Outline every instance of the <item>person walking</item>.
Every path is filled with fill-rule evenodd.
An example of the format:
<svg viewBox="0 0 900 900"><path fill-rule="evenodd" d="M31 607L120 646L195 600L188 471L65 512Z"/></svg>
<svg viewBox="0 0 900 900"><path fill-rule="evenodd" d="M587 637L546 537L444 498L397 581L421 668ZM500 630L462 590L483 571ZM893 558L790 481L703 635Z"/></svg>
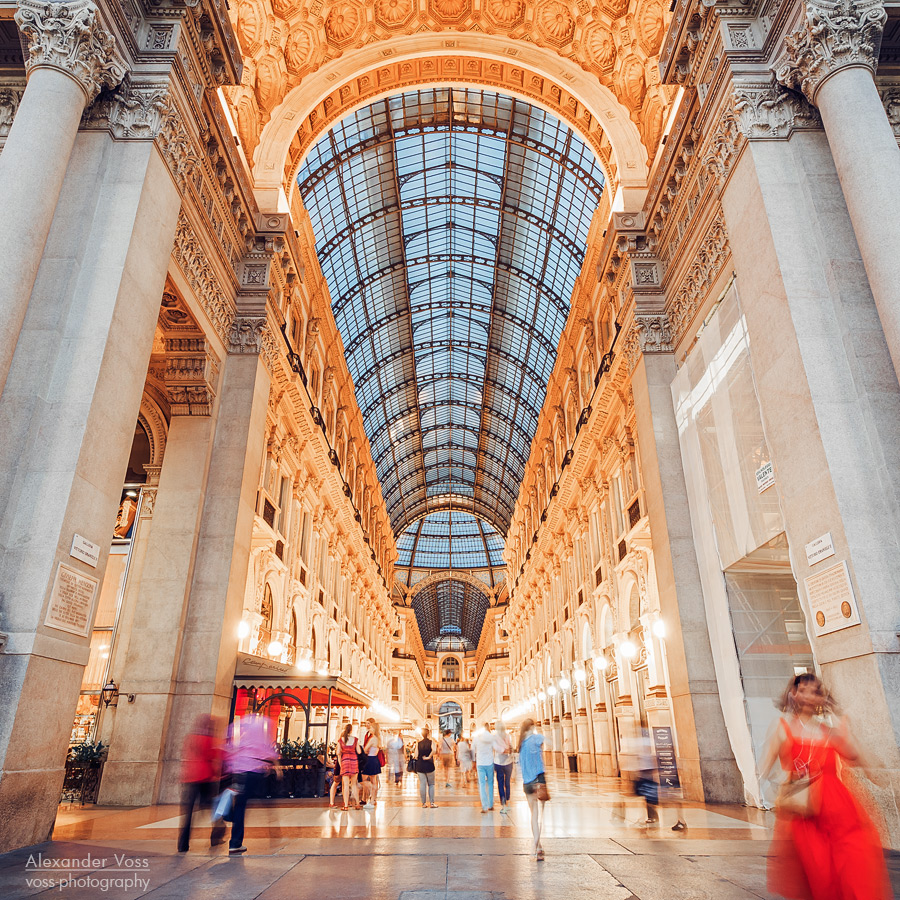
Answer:
<svg viewBox="0 0 900 900"><path fill-rule="evenodd" d="M388 770L393 773L395 786L401 783L404 761L404 746L402 738L399 732L388 740L387 745Z"/></svg>
<svg viewBox="0 0 900 900"><path fill-rule="evenodd" d="M188 852L193 811L196 804L203 808L211 806L217 793L222 771L223 750L215 740L214 718L206 714L197 717L193 730L184 741L182 776L182 822L178 837L177 848L179 853ZM210 842L213 847L224 839L225 827L220 820L213 824Z"/></svg>
<svg viewBox="0 0 900 900"><path fill-rule="evenodd" d="M266 774L277 759L270 719L256 713L238 719L238 739L234 740L233 733L228 756L228 767L234 776L233 789L235 793L232 810L232 827L229 845L229 855L240 855L248 850L243 844L245 815L248 799L261 796L264 787Z"/></svg>
<svg viewBox="0 0 900 900"><path fill-rule="evenodd" d="M501 719L497 723L494 735L494 770L497 782L498 793L501 805L501 814L508 814L510 796L511 778L513 766L513 748L511 739L504 723Z"/></svg>
<svg viewBox="0 0 900 900"><path fill-rule="evenodd" d="M343 811L348 810L352 794L356 801L356 807L359 808L359 797L357 791L357 782L359 771L358 755L359 751L359 740L352 733L352 723L347 723L344 727L341 737L338 742L338 751L342 784Z"/></svg>
<svg viewBox="0 0 900 900"><path fill-rule="evenodd" d="M430 737L430 728L426 724L422 730L422 739L417 743L416 760L416 770L419 781L419 790L422 807L426 808L429 804L425 799L430 799L430 807L437 808L434 799L435 769L434 758L435 746Z"/></svg>
<svg viewBox="0 0 900 900"><path fill-rule="evenodd" d="M544 737L536 731L534 721L528 718L521 723L517 747L522 775L524 792L531 812L532 830L534 841L532 857L538 861L543 861L544 855L540 840L544 804L549 798L546 783L543 750Z"/></svg>
<svg viewBox="0 0 900 900"><path fill-rule="evenodd" d="M373 807L377 805L377 796L384 752L379 724L373 719L369 719L366 723L368 730L363 746L363 752L365 759L362 775L364 780L369 784L367 795L372 802Z"/></svg>
<svg viewBox="0 0 900 900"><path fill-rule="evenodd" d="M491 731L488 723L484 723L482 729L473 734L473 745L477 770L482 812L493 811L494 773L494 736Z"/></svg>
<svg viewBox="0 0 900 900"><path fill-rule="evenodd" d="M768 868L768 890L792 900L885 900L892 896L878 832L863 808L840 777L845 766L861 765L861 752L852 739L846 719L841 717L836 703L819 678L810 672L793 677L780 703L782 713L761 765L761 775L767 779L778 761L788 779L780 786L776 803L776 822Z"/></svg>
<svg viewBox="0 0 900 900"><path fill-rule="evenodd" d="M439 744L439 752L443 774L445 781L445 787L450 789L451 785L449 780L451 767L455 769L456 763L456 744L453 739L451 730L447 729L442 734Z"/></svg>
<svg viewBox="0 0 900 900"><path fill-rule="evenodd" d="M473 756L470 742L462 735L457 743L457 757L464 787L470 784L473 767Z"/></svg>

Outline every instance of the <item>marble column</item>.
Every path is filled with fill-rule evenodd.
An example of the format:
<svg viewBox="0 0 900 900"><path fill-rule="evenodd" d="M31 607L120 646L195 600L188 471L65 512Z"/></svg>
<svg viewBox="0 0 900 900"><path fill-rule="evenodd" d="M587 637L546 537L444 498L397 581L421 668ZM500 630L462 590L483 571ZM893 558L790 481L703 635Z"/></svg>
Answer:
<svg viewBox="0 0 900 900"><path fill-rule="evenodd" d="M0 851L47 839L55 819L72 719L88 654L92 610L78 634L47 624L52 588L61 563L87 578L102 578L144 386L181 199L153 142L114 141L104 133L81 133L75 145L19 339L0 404L0 582L3 598L3 626L10 636L0 669L0 802ZM102 547L96 568L69 556L75 533Z"/></svg>
<svg viewBox="0 0 900 900"><path fill-rule="evenodd" d="M261 355L267 327L264 316L236 318L223 372L216 427L212 445L207 483L172 694L158 795L159 802L177 801L183 742L199 714L212 714L224 724L229 713L238 643L237 631L243 608L260 467L263 455L270 377Z"/></svg>
<svg viewBox="0 0 900 900"><path fill-rule="evenodd" d="M786 40L788 61L778 72L779 81L802 92L819 110L884 333L896 373L900 373L900 280L897 276L897 250L900 245L900 207L897 202L896 187L900 182L900 151L873 77L877 66L881 37L887 16L882 0L846 0L840 3L806 2L803 26Z"/></svg>
<svg viewBox="0 0 900 900"><path fill-rule="evenodd" d="M750 139L729 177L721 199L737 278L735 282L748 331L754 378L801 601L806 602L804 579L836 562L847 562L862 623L817 637L809 625L814 655L828 683L864 741L878 784L868 786L879 802L893 847L900 846L900 761L896 737L900 730L900 698L895 686L900 678L896 598L900 592L896 555L900 535L900 390L828 141L821 129L790 132L783 124L780 139ZM811 567L803 550L806 543L830 532L836 556ZM797 98L783 97L766 105L773 117L789 123L784 106L796 109Z"/></svg>
<svg viewBox="0 0 900 900"><path fill-rule="evenodd" d="M115 673L122 694L135 695L134 703L118 704L99 799L100 804L135 806L153 803L158 791L169 713L172 705L188 595L196 552L200 519L206 491L215 422L213 401L216 393L217 363L204 338L181 337L166 344L177 344L179 355L166 363L170 372L173 362L183 364L179 370L204 374L188 387L181 379L175 387L167 381L173 414L167 436L166 449L147 537L144 561L136 595L129 599L133 606L127 656Z"/></svg>
<svg viewBox="0 0 900 900"><path fill-rule="evenodd" d="M691 524L675 414L670 386L675 374L675 359L667 339L645 343L632 379L642 471L652 543L661 615L670 630L667 641L672 710L677 737L679 768L686 798L706 801L739 802L743 799L742 782L729 742L720 701ZM640 316L639 335L669 335L664 316Z"/></svg>
<svg viewBox="0 0 900 900"><path fill-rule="evenodd" d="M33 0L20 0L15 20L27 44L26 61L27 83L0 158L0 195L3 199L4 215L0 216L0 335L0 389L2 393L62 187L82 113L103 87L113 87L123 79L126 67L116 58L113 37L101 28L96 5L90 0L76 0L70 3L44 3Z"/></svg>

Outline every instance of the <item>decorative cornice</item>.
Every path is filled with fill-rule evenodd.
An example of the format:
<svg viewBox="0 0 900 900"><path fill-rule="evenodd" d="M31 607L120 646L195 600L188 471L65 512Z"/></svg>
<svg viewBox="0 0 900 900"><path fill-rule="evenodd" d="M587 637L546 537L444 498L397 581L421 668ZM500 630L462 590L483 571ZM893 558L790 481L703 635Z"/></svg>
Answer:
<svg viewBox="0 0 900 900"><path fill-rule="evenodd" d="M735 81L733 88L735 111L737 115L737 124L742 134L750 140L788 139L795 130L812 129L817 130L822 128L821 119L817 111L802 94L787 88L775 81L763 82L753 82Z"/></svg>
<svg viewBox="0 0 900 900"><path fill-rule="evenodd" d="M821 86L828 77L845 67L865 67L875 73L883 30L888 17L882 0L839 0L835 3L806 1L805 5L805 19L800 29L784 39L788 58L778 70L778 80L788 87L801 91L813 104Z"/></svg>
<svg viewBox="0 0 900 900"><path fill-rule="evenodd" d="M166 338L166 358L165 385L169 395L171 415L209 416L215 395L219 368L217 358L203 336Z"/></svg>
<svg viewBox="0 0 900 900"><path fill-rule="evenodd" d="M117 55L114 37L102 28L97 7L91 0L74 0L70 2L40 2L36 0L20 0L15 20L27 44L26 69L29 75L36 69L48 67L56 69L73 78L84 91L86 103L91 103L103 87L110 88L120 84L128 68Z"/></svg>

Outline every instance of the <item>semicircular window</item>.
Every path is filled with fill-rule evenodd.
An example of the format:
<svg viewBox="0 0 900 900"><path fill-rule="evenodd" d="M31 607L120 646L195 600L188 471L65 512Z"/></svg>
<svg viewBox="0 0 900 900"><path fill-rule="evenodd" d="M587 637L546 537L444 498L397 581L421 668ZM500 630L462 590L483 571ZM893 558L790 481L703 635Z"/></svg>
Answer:
<svg viewBox="0 0 900 900"><path fill-rule="evenodd" d="M471 512L505 538L569 308L572 289L583 264L587 232L605 184L599 162L574 132L548 113L524 101L477 89L435 88L382 99L347 116L313 147L298 176L299 191L312 220L319 262L326 279L389 515L396 535L427 514L450 508Z"/></svg>

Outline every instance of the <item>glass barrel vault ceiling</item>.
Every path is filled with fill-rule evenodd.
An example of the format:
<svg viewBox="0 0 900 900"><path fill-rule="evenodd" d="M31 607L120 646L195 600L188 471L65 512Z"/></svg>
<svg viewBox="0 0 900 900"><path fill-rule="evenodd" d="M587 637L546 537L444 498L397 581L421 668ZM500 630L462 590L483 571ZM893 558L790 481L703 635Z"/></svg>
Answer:
<svg viewBox="0 0 900 900"><path fill-rule="evenodd" d="M474 651L477 647L489 603L487 595L472 584L451 577L424 587L414 596L412 603L422 641L426 650L434 651L446 648L447 639L456 639L465 652Z"/></svg>
<svg viewBox="0 0 900 900"><path fill-rule="evenodd" d="M506 536L576 278L582 266L587 230L603 189L603 174L593 154L572 131L546 112L523 101L480 90L440 88L417 91L381 100L348 116L315 145L298 175L298 185L316 234L318 258L327 281L387 507L396 536L428 513L448 508L469 511Z"/></svg>

